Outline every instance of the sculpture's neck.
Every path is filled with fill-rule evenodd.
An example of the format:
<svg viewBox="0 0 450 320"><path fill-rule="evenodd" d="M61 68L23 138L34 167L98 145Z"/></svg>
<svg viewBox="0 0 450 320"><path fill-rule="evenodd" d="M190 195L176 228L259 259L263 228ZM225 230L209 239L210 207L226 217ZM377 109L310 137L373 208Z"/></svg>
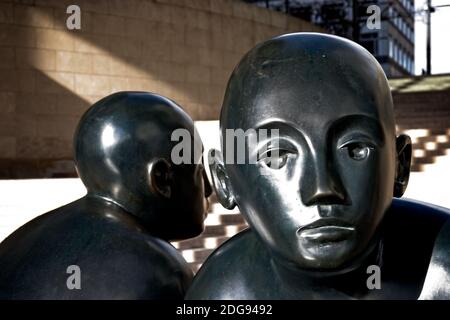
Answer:
<svg viewBox="0 0 450 320"><path fill-rule="evenodd" d="M278 276L283 283L294 284L298 283L302 285L308 283L315 287L331 289L350 296L356 297L367 292L367 280L371 273L368 273L368 266L375 265L382 268L382 262L383 242L377 235L373 240L363 254L354 259L344 267L338 269L328 270L320 270L302 269L282 262L275 258L272 258L272 264ZM300 279L302 281L295 281Z"/></svg>
<svg viewBox="0 0 450 320"><path fill-rule="evenodd" d="M95 211L98 215L103 217L106 219L127 225L133 226L133 228L139 227L139 230L146 230L146 233L148 228L144 225L141 220L126 209L126 208L117 202L109 198L94 194L89 193L81 199L85 202L86 207L89 208L89 211Z"/></svg>

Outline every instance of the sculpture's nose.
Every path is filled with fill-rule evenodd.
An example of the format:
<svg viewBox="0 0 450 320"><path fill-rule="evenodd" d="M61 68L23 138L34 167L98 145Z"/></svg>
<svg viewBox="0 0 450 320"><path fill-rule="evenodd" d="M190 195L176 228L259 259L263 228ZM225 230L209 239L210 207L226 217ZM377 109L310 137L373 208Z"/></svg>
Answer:
<svg viewBox="0 0 450 320"><path fill-rule="evenodd" d="M309 167L309 171L304 173L304 179L300 189L303 203L308 206L317 205L342 204L346 203L347 196L341 180L339 176L338 168L332 166L329 159L326 157L316 157L314 166Z"/></svg>

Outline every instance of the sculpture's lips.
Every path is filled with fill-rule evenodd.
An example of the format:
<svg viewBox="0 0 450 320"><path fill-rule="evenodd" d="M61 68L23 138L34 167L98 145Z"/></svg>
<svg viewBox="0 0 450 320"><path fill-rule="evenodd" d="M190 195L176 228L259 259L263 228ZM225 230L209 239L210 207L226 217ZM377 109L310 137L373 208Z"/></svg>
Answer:
<svg viewBox="0 0 450 320"><path fill-rule="evenodd" d="M351 237L355 231L355 228L349 224L337 219L331 218L327 218L325 219L321 219L315 222L305 226L298 229L297 233L299 237L308 241L321 243L332 242L337 242L345 240Z"/></svg>

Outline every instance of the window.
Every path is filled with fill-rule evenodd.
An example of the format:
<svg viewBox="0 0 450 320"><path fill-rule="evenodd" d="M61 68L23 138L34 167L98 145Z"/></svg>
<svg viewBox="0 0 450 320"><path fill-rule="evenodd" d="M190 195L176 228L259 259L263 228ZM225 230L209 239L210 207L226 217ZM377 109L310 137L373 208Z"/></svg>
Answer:
<svg viewBox="0 0 450 320"><path fill-rule="evenodd" d="M404 52L402 48L400 47L399 46L398 55L398 61L397 61L399 65L403 67L404 65Z"/></svg>
<svg viewBox="0 0 450 320"><path fill-rule="evenodd" d="M394 40L394 59L397 63L399 59L398 54L399 52L398 51L399 49L397 44Z"/></svg>
<svg viewBox="0 0 450 320"><path fill-rule="evenodd" d="M404 50L403 57L404 55L403 62L403 66L406 70L407 69L408 63L408 55Z"/></svg>
<svg viewBox="0 0 450 320"><path fill-rule="evenodd" d="M393 43L392 39L389 39L389 57L393 58L391 57L393 57Z"/></svg>

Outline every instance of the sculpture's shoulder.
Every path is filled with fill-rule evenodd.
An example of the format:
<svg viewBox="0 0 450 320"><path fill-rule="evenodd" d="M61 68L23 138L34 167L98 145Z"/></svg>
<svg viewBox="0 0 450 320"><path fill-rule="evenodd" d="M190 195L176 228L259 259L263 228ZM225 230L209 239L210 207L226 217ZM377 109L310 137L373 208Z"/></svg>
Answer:
<svg viewBox="0 0 450 320"><path fill-rule="evenodd" d="M433 299L438 296L442 296L446 289L448 298L450 295L445 287L449 288L448 275L450 268L450 224L450 210L436 205L409 199L395 199L387 213L384 226L385 227L383 261L384 267L397 277L404 278L409 282L417 283L420 297L426 299Z"/></svg>
<svg viewBox="0 0 450 320"><path fill-rule="evenodd" d="M425 280L420 299L441 299L450 300L450 218L444 225L440 231L436 239L431 258L430 263Z"/></svg>
<svg viewBox="0 0 450 320"><path fill-rule="evenodd" d="M102 260L93 256L92 263L85 264L93 280L89 285L89 289L93 291L93 296L103 296L108 299L182 299L191 283L193 278L193 273L189 266L178 251L170 244L163 240L146 235L129 235L123 234L122 245L115 243L105 249L107 253L103 255ZM100 266L104 271L103 275L98 273L96 266ZM103 289L99 295L99 288Z"/></svg>
<svg viewBox="0 0 450 320"><path fill-rule="evenodd" d="M255 234L249 228L239 233L227 241L214 251L208 258L194 278L194 280L186 295L186 299L252 299L256 293L252 289L253 284L258 281L257 279L259 275L264 274L268 275L268 271L259 270L271 264L267 260L271 256L264 250L266 250L256 238Z"/></svg>
<svg viewBox="0 0 450 320"><path fill-rule="evenodd" d="M80 201L57 209L33 220L21 227L0 244L0 285L3 289L0 298L35 299L148 299L158 298L181 299L191 282L193 275L188 265L176 249L167 242L151 236L129 215L110 212L91 211ZM68 290L67 285L68 274L67 270L70 265L79 266L82 290Z"/></svg>
<svg viewBox="0 0 450 320"><path fill-rule="evenodd" d="M394 198L388 212L393 213L397 216L402 219L407 216L414 219L411 221L418 221L422 222L427 220L431 222L438 222L446 221L446 219L450 217L450 209L446 208L436 205L416 200L408 199L398 199Z"/></svg>
<svg viewBox="0 0 450 320"><path fill-rule="evenodd" d="M386 214L384 224L387 241L397 249L400 245L405 253L411 253L410 256L416 258L421 256L424 260L428 260L437 237L443 226L450 217L450 210L446 208L441 207L431 204L414 200L406 199L394 199L391 206ZM398 236L401 231L401 237Z"/></svg>
<svg viewBox="0 0 450 320"><path fill-rule="evenodd" d="M103 248L99 245L98 250L105 250L104 255L96 249L97 253L91 254L92 262L86 264L94 281L90 284L94 297L99 295L99 287L104 288L102 295L109 299L113 298L124 299L182 299L191 283L193 278L193 272L180 253L168 242L137 230L124 229L119 233L112 235ZM99 274L96 270L99 263L105 270L104 276Z"/></svg>

